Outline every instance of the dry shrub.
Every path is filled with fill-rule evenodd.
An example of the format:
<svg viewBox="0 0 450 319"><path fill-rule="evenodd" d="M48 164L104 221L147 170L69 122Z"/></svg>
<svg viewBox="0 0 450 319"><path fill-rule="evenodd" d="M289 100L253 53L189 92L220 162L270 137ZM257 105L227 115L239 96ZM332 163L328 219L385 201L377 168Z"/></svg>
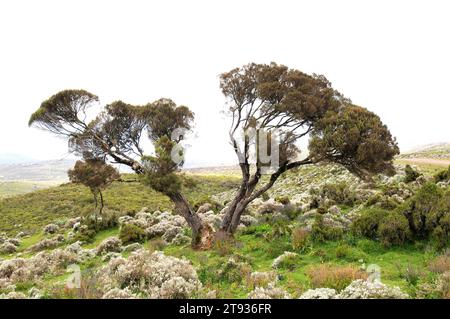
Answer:
<svg viewBox="0 0 450 319"><path fill-rule="evenodd" d="M251 288L262 287L266 287L271 283L276 283L278 279L277 274L274 270L269 272L252 272L248 278L248 284Z"/></svg>
<svg viewBox="0 0 450 319"><path fill-rule="evenodd" d="M444 255L440 256L439 256L431 261L428 265L428 269L432 272L441 274L450 271L450 256Z"/></svg>
<svg viewBox="0 0 450 319"><path fill-rule="evenodd" d="M304 250L307 246L309 242L309 237L310 239L309 233L306 229L302 228L295 228L292 232L292 246L294 250Z"/></svg>
<svg viewBox="0 0 450 319"><path fill-rule="evenodd" d="M307 271L307 275L308 275L314 288L331 288L340 291L347 287L352 281L359 279L367 279L368 274L362 271L358 268L354 266L333 266L328 264L324 264L313 268L311 268Z"/></svg>
<svg viewBox="0 0 450 319"><path fill-rule="evenodd" d="M219 232L215 234L215 236L213 244L214 250L221 256L226 256L232 254L234 250L235 246L235 241L226 234L222 233L223 232Z"/></svg>

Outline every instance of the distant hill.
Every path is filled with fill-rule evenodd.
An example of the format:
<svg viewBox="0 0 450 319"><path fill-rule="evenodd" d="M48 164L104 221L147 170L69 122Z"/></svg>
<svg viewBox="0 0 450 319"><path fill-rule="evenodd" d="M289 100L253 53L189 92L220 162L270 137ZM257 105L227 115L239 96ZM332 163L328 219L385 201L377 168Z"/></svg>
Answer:
<svg viewBox="0 0 450 319"><path fill-rule="evenodd" d="M0 180L7 181L67 181L67 171L73 167L75 160L71 159L64 159L62 160L54 160L25 163L4 164L0 164Z"/></svg>
<svg viewBox="0 0 450 319"><path fill-rule="evenodd" d="M433 144L429 144L417 147L409 151L403 153L398 157L401 158L407 159L414 158L419 158L442 159L450 159L450 143L435 143Z"/></svg>
<svg viewBox="0 0 450 319"><path fill-rule="evenodd" d="M14 164L35 162L36 160L31 157L25 155L19 154L9 153L5 153L7 154L0 154L0 165L9 164Z"/></svg>

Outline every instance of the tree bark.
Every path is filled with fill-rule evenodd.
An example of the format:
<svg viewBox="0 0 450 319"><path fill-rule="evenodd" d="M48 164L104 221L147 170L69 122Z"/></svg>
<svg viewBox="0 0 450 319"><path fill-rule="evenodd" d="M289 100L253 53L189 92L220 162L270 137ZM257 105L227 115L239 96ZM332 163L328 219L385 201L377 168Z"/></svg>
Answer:
<svg viewBox="0 0 450 319"><path fill-rule="evenodd" d="M101 191L99 191L100 199L100 209L99 214L102 215L102 213L104 206L104 201L103 196Z"/></svg>
<svg viewBox="0 0 450 319"><path fill-rule="evenodd" d="M211 227L203 222L199 216L193 210L184 196L180 193L175 193L168 195L175 204L175 208L176 212L183 216L188 224L192 231L192 247L196 249L207 249L211 248L213 240L213 236Z"/></svg>
<svg viewBox="0 0 450 319"><path fill-rule="evenodd" d="M243 181L238 192L235 197L230 203L227 210L221 226L220 233L229 237L232 237L240 223L241 217L247 206L254 200L270 189L281 175L285 172L291 169L304 165L310 164L313 162L308 158L301 161L293 162L289 163L287 162L280 166L278 170L271 175L269 181L257 190L256 187L260 181L261 173L260 167L257 167L256 172L250 180L248 172L249 172L248 168L241 166L243 175Z"/></svg>

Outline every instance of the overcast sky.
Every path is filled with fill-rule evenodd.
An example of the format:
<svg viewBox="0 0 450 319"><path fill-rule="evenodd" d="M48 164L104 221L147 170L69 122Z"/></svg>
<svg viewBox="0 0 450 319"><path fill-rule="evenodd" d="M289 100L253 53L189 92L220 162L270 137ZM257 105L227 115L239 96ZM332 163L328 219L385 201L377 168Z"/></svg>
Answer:
<svg viewBox="0 0 450 319"><path fill-rule="evenodd" d="M403 150L426 143L450 141L450 114L449 89L450 60L450 1L316 1L194 1L60 1L14 1L0 1L0 153L17 153L40 159L62 158L67 154L66 142L53 137L48 133L26 127L28 118L44 99L63 89L83 88L99 96L102 104L120 99L130 103L141 104L163 97L171 97L176 103L187 105L196 113L196 132L198 137L190 142L189 163L225 164L235 159L225 137L229 121L220 113L224 106L224 99L219 89L218 74L249 62L268 63L273 61L307 72L324 74L335 87L354 102L379 114L397 138Z"/></svg>

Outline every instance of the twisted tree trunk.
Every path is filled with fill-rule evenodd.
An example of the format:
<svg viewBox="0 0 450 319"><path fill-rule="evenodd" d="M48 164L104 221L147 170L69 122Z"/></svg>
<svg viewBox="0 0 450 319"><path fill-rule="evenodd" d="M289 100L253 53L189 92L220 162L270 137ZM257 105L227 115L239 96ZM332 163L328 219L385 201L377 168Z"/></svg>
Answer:
<svg viewBox="0 0 450 319"><path fill-rule="evenodd" d="M196 249L207 249L211 248L213 241L213 232L210 226L202 221L198 214L195 213L191 207L188 202L182 194L177 192L178 193L168 194L169 198L173 201L175 205L175 209L180 215L184 217L192 231L192 247Z"/></svg>

